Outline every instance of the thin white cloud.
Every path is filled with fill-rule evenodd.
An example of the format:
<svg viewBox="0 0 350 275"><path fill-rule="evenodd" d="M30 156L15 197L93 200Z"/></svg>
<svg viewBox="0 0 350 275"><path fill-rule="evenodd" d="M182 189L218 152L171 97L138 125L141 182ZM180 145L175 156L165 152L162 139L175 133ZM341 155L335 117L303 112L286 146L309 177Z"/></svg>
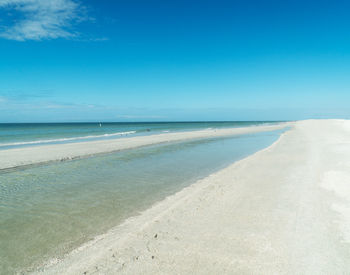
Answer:
<svg viewBox="0 0 350 275"><path fill-rule="evenodd" d="M0 0L0 9L6 9L10 12L15 11L16 19L1 27L0 37L7 39L20 41L31 40L37 40L63 38L71 38L78 35L72 30L72 24L84 20L82 13L84 9L79 3L74 0Z"/></svg>

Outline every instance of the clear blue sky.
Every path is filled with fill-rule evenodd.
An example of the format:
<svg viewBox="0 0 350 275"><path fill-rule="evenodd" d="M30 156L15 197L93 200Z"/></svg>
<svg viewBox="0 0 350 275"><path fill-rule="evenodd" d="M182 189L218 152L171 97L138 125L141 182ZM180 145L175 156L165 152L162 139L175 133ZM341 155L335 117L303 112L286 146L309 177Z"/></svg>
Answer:
<svg viewBox="0 0 350 275"><path fill-rule="evenodd" d="M65 0L0 0L0 122L62 121L133 121L206 120L288 120L310 118L350 118L350 1L287 1L183 0L170 1L164 0L89 0L85 1Z"/></svg>

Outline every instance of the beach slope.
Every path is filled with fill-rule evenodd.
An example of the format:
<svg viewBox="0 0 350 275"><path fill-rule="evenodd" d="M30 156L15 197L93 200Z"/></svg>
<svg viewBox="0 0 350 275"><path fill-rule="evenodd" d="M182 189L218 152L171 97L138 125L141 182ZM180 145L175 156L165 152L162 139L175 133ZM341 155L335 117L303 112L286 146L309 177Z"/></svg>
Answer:
<svg viewBox="0 0 350 275"><path fill-rule="evenodd" d="M273 145L202 180L157 204L140 215L128 220L124 223L67 255L64 259L42 270L46 274L347 274L350 270L350 122L342 120L309 120L298 122Z"/></svg>

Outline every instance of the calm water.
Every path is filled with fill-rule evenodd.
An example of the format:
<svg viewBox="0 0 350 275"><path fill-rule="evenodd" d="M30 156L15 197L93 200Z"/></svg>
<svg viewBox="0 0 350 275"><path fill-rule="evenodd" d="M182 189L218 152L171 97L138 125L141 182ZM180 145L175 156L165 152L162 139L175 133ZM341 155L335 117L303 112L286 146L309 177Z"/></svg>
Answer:
<svg viewBox="0 0 350 275"><path fill-rule="evenodd" d="M0 274L12 274L19 271L30 269L53 257L58 257L78 246L95 236L104 232L131 216L135 215L151 206L155 202L182 189L195 181L271 144L279 137L281 131L246 135L231 138L202 140L154 146L136 149L79 160L39 166L0 173Z"/></svg>
<svg viewBox="0 0 350 275"><path fill-rule="evenodd" d="M164 132L168 132L205 129L207 128L242 127L264 124L274 122L170 122L148 123L103 123L36 123L34 124L30 123L20 124L16 123L12 124L0 124L0 150L16 147L29 146L53 143L62 143L93 140L100 139L118 138L135 135L145 135Z"/></svg>

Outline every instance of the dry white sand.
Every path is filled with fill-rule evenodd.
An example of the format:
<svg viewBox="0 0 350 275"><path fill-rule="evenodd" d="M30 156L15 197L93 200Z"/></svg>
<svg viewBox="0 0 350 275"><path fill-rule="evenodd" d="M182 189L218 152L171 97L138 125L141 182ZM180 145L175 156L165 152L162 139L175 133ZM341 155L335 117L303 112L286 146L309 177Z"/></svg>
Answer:
<svg viewBox="0 0 350 275"><path fill-rule="evenodd" d="M137 217L131 219L102 236L69 254L61 261L44 270L46 274L350 274L350 122L341 120L299 121L273 145L202 180L157 204Z"/></svg>
<svg viewBox="0 0 350 275"><path fill-rule="evenodd" d="M4 150L0 150L0 170L5 169L34 164L43 163L51 161L61 161L90 156L95 154L112 152L121 150L162 143L180 141L189 139L208 138L220 137L245 134L257 132L269 131L281 129L289 125L289 123L282 123L275 125L255 126L240 128L214 129L184 132L168 133L146 136L129 137L118 139L104 140L85 142L39 146L12 149Z"/></svg>

